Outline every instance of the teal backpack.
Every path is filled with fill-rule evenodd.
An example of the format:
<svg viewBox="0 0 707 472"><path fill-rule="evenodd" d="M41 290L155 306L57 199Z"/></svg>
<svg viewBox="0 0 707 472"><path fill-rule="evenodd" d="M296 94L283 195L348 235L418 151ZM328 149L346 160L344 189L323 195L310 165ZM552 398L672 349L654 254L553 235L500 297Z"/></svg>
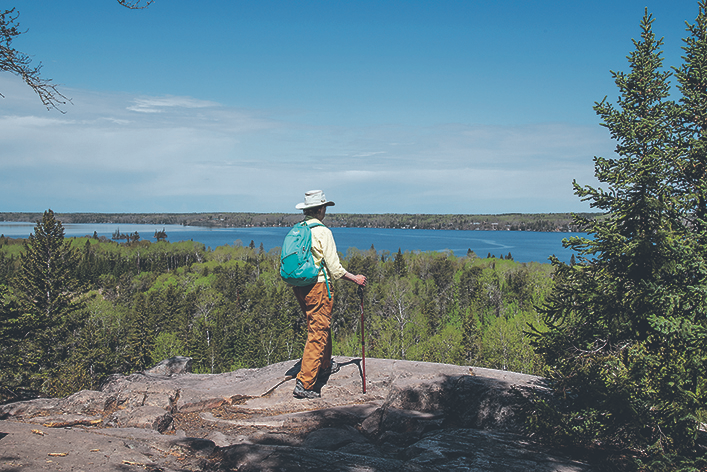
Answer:
<svg viewBox="0 0 707 472"><path fill-rule="evenodd" d="M280 275L285 282L292 286L307 286L316 283L321 267L315 264L311 248L312 243L311 228L324 225L320 223L309 225L304 221L294 225L284 239L281 252L280 267ZM329 297L331 297L326 270L323 271ZM325 263L322 259L322 265Z"/></svg>

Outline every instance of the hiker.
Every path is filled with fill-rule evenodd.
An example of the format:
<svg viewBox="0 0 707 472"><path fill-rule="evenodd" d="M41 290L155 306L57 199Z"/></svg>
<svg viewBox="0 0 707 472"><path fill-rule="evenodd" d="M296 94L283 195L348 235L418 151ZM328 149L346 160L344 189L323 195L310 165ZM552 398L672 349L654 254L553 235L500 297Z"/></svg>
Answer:
<svg viewBox="0 0 707 472"><path fill-rule="evenodd" d="M305 192L304 202L296 205L296 209L303 210L305 221L311 229L312 243L311 250L316 264L321 267L316 283L302 287L294 286L293 291L306 317L308 335L302 359L301 369L297 377L293 395L298 398L320 398L319 390L315 388L318 378L323 378L338 371L340 366L331 358L332 347L330 326L333 306L333 281L342 278L355 283L362 287L366 285L366 277L362 275L354 275L346 271L340 263L334 239L330 230L321 223L326 214L327 207L336 203L328 201L321 189Z"/></svg>

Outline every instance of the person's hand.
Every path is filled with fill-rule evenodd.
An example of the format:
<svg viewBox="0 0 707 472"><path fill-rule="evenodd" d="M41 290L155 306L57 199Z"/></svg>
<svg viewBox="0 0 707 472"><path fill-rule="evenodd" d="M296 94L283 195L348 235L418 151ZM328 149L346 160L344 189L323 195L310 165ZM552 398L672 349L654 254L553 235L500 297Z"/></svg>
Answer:
<svg viewBox="0 0 707 472"><path fill-rule="evenodd" d="M365 276L360 274L358 275L354 275L348 272L346 272L343 277L346 280L351 281L362 287L366 286L367 280Z"/></svg>
<svg viewBox="0 0 707 472"><path fill-rule="evenodd" d="M354 277L354 282L358 284L359 286L364 287L366 286L367 280L365 276L360 274L355 276Z"/></svg>

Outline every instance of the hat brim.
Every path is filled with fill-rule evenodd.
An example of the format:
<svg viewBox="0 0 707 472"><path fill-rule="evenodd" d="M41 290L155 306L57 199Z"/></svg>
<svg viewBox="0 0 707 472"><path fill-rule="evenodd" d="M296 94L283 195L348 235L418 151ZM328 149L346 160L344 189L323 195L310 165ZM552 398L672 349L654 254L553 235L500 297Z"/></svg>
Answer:
<svg viewBox="0 0 707 472"><path fill-rule="evenodd" d="M334 202L330 201L327 202L323 204L321 203L306 205L308 204L302 203L297 204L295 208L299 210L323 206L334 206L335 204Z"/></svg>

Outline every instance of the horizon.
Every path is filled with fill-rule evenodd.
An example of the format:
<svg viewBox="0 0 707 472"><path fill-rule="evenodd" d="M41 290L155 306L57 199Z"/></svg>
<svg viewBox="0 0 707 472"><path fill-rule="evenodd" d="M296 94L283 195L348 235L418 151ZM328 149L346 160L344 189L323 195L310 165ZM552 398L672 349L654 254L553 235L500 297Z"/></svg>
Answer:
<svg viewBox="0 0 707 472"><path fill-rule="evenodd" d="M56 213L204 213L215 206L241 208L250 213L286 213L302 200L305 191L319 188L347 214L512 214L590 212L589 204L574 195L572 181L595 187L593 156L613 157L615 145L591 107L604 97L613 103L619 94L609 71L626 71L645 6L654 17L653 31L664 39L664 67L679 66L686 21L693 22L698 12L697 1L541 2L514 1L483 4L462 1L312 2L302 5L265 0L256 3L216 1L201 6L185 0L157 0L144 10L128 10L113 0L64 3L15 0L21 32L11 46L28 55L73 103L48 112L30 88L8 72L0 75L0 206L0 209L53 208Z"/></svg>
<svg viewBox="0 0 707 472"><path fill-rule="evenodd" d="M552 215L578 213L587 214L601 214L605 212L586 210L588 211L544 212L514 212L492 213L416 213L396 212L374 213L344 212L327 211L327 216L336 215L395 215L428 216L493 216L516 215ZM82 211L54 212L55 215L135 215L158 215L162 214L173 215L190 215L231 214L244 214L267 215L279 214L290 215L302 215L301 211L290 212L270 211L255 212L247 211L205 211L183 212L171 212L167 211L155 212L104 212ZM33 210L23 211L0 211L0 216L6 214L41 214L50 209L38 211Z"/></svg>

